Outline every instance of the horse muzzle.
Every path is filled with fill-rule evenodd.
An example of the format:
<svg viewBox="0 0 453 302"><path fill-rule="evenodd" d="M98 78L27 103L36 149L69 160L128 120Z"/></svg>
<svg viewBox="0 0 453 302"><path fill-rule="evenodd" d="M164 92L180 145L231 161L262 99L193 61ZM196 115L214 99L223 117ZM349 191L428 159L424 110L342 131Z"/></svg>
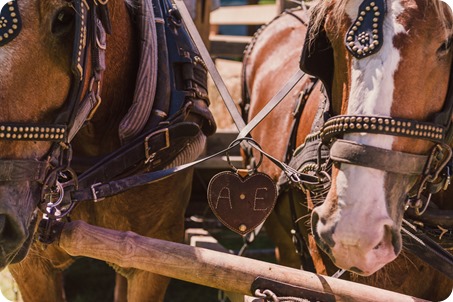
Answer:
<svg viewBox="0 0 453 302"><path fill-rule="evenodd" d="M19 262L24 259L27 254L32 241L35 228L37 215L36 208L36 203L30 197L39 195L32 195L29 186L23 183L10 184L0 187L0 271L9 264Z"/></svg>
<svg viewBox="0 0 453 302"><path fill-rule="evenodd" d="M313 234L318 245L330 258L337 267L351 271L361 275L367 276L372 274L388 263L395 259L401 250L402 240L398 228L390 217L386 216L369 217L362 222L360 218L350 219L353 215L342 213L339 211L330 212L321 206L314 209L312 216L312 226Z"/></svg>

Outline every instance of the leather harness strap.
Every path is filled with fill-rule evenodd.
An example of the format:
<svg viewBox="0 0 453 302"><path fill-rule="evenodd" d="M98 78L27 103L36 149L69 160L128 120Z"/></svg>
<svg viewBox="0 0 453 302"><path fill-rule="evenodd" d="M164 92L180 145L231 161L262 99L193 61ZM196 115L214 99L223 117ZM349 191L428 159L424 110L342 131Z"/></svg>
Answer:
<svg viewBox="0 0 453 302"><path fill-rule="evenodd" d="M382 170L393 173L413 175L421 175L424 171L428 156L424 155L419 155L400 152L390 150L362 144L352 141L338 139L331 145L330 154L330 158L337 162L351 164Z"/></svg>

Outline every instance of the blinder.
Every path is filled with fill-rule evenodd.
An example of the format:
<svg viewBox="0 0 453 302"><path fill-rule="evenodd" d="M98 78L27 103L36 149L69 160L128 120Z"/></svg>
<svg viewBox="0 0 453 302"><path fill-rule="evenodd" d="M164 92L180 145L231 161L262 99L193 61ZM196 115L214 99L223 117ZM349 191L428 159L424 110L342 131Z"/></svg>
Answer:
<svg viewBox="0 0 453 302"><path fill-rule="evenodd" d="M21 19L19 9L17 2L19 0L15 0L9 2L5 4L1 10L0 17L0 47L8 43L14 39L19 33L21 29L22 24L21 23Z"/></svg>
<svg viewBox="0 0 453 302"><path fill-rule="evenodd" d="M360 6L358 16L349 29L346 35L346 47L353 56L359 59L369 56L379 51L383 43L383 23L386 10L386 0L364 0Z"/></svg>
<svg viewBox="0 0 453 302"><path fill-rule="evenodd" d="M331 99L332 84L333 78L334 64L333 49L325 31L324 26L325 20L322 20L322 22L316 30L313 41L311 38L314 24L313 18L311 18L307 31L301 56L300 65L301 70L320 79L324 85L330 101Z"/></svg>

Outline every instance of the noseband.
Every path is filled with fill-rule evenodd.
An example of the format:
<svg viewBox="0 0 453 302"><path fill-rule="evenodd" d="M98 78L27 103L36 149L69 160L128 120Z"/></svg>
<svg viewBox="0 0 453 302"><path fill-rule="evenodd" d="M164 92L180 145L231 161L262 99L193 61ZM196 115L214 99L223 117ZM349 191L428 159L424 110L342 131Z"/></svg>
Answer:
<svg viewBox="0 0 453 302"><path fill-rule="evenodd" d="M451 146L453 131L451 124L451 118L453 110L453 68L449 80L448 91L443 110L436 114L432 122L428 122L385 116L340 115L332 117L326 121L319 134L322 144L330 148L330 159L337 162L369 167L389 172L411 175L420 175L419 180L410 193L409 205L415 208L417 214L421 215L427 207L427 201L424 206L421 198L422 192L427 190L430 195L449 185L449 177L448 169L443 170L450 161L452 154ZM347 32L345 38L345 48L357 59L363 59L377 52L383 43L383 22L386 11L386 0L364 0L358 11L358 16ZM332 100L331 93L333 77L333 50L324 28L323 20L312 42L310 35L313 25L312 19L308 29L300 64L302 70L321 79L325 87L328 98ZM429 155L418 155L373 147L342 139L343 135L350 133L366 133L396 136L429 141L435 145Z"/></svg>

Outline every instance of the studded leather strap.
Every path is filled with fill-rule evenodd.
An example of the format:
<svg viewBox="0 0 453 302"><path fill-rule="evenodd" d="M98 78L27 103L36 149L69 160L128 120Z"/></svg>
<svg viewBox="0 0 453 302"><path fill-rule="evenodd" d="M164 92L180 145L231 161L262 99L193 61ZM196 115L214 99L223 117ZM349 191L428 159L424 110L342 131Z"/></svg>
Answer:
<svg viewBox="0 0 453 302"><path fill-rule="evenodd" d="M408 119L374 116L339 115L331 118L326 122L321 133L321 137L324 142L328 141L334 137L337 137L345 133L365 133L382 134L429 140L438 143L443 143L445 139L445 127L431 123L412 120Z"/></svg>

